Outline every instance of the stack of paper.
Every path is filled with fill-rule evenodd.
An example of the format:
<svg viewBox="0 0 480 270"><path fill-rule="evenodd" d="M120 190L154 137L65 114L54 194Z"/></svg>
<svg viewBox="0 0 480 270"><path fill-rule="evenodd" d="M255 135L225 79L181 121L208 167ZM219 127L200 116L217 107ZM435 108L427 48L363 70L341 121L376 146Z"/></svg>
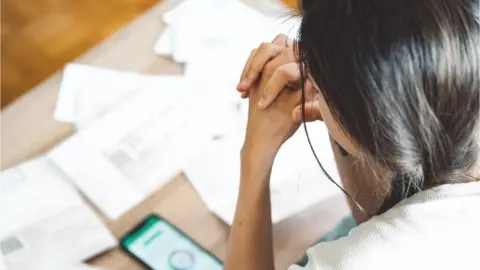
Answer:
<svg viewBox="0 0 480 270"><path fill-rule="evenodd" d="M79 195L65 180L62 172L47 158L39 158L2 172L0 176L0 225L0 262L3 261L4 267L11 270L38 269L58 269L63 265L73 265L115 246L116 240L95 214L83 201Z"/></svg>

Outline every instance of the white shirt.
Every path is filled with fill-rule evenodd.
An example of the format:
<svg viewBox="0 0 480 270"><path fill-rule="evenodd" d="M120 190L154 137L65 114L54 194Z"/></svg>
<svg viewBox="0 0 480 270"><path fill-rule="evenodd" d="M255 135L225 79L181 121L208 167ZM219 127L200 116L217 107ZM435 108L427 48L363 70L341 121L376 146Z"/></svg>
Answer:
<svg viewBox="0 0 480 270"><path fill-rule="evenodd" d="M373 269L452 269L456 270L475 269L480 269L480 182L461 184L443 185L417 194L401 202L385 213L374 217L350 231L349 235L335 241L318 244L307 251L309 261L305 267L291 266L288 270L294 270Z"/></svg>

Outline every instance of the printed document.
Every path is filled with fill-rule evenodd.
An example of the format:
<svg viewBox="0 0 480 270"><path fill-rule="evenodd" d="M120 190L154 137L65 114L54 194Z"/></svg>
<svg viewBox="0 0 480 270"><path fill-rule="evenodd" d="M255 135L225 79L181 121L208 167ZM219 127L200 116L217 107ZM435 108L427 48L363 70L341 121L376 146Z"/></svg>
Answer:
<svg viewBox="0 0 480 270"><path fill-rule="evenodd" d="M196 121L189 107L183 101L182 94L187 92L176 88L178 96L166 95L161 91L157 90L145 91L129 100L129 101L90 125L62 143L50 152L49 156L57 166L61 168L88 199L92 201L109 219L116 219L126 211L130 209L181 172L183 166L189 159L203 149L210 138L207 132L200 126L202 121Z"/></svg>
<svg viewBox="0 0 480 270"><path fill-rule="evenodd" d="M84 202L78 193L67 182L63 173L45 157L40 157L0 173L0 267L11 270L40 269L38 270L57 269L61 265L67 265L81 262L107 250L116 245L116 240L93 211Z"/></svg>

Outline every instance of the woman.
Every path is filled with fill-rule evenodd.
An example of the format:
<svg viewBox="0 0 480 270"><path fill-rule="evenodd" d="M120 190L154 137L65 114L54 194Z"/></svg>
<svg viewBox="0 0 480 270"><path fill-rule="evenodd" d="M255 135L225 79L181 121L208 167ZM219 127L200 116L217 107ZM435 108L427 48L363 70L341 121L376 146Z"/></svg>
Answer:
<svg viewBox="0 0 480 270"><path fill-rule="evenodd" d="M350 201L358 226L342 239L316 245L308 250L309 261L305 267L293 266L289 269L480 269L480 261L477 257L480 249L480 123L480 26L478 0L305 0L301 3L302 21L298 41L294 42L281 37L253 51L246 65L238 88L243 97L249 97L249 116L245 141L241 154L241 181L238 202L224 269L274 269L270 213L269 178L274 158L281 145L298 129L302 121L323 120L329 130L343 186L352 197Z"/></svg>

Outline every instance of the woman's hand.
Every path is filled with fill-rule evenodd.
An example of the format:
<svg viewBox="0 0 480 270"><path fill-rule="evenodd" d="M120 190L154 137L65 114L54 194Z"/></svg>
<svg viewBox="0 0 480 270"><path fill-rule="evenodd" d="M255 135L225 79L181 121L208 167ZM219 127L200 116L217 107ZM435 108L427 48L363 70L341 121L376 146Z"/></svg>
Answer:
<svg viewBox="0 0 480 270"><path fill-rule="evenodd" d="M248 97L250 87L259 79L262 72L273 73L278 67L289 63L296 62L296 59L294 55L293 44L293 40L286 36L287 35L280 34L270 43L263 43L257 48L252 50L241 75L240 81L236 89L241 92L244 98Z"/></svg>
<svg viewBox="0 0 480 270"><path fill-rule="evenodd" d="M253 50L243 70L237 89L241 94L242 98L249 97L250 89L260 78L268 78L266 84L261 90L261 97L256 105L262 108L268 107L277 97L281 91L300 90L301 86L300 82L301 78L300 69L293 48L294 41L285 35L279 35L270 43L263 43L258 48ZM318 93L309 80L305 81L306 99L305 110L306 121L322 120L318 104ZM297 122L301 122L303 116L300 101L293 109L291 113L292 119Z"/></svg>
<svg viewBox="0 0 480 270"><path fill-rule="evenodd" d="M256 164L256 168L262 167L269 169L273 164L273 160L281 145L298 129L300 122L294 121L291 115L293 110L301 101L301 91L288 90L280 92L273 103L267 108L260 108L257 105L263 94L262 90L268 82L268 78L261 78L260 83L250 88L249 95L249 103L248 120L244 145L242 152L242 162L247 163L242 165L251 165Z"/></svg>

